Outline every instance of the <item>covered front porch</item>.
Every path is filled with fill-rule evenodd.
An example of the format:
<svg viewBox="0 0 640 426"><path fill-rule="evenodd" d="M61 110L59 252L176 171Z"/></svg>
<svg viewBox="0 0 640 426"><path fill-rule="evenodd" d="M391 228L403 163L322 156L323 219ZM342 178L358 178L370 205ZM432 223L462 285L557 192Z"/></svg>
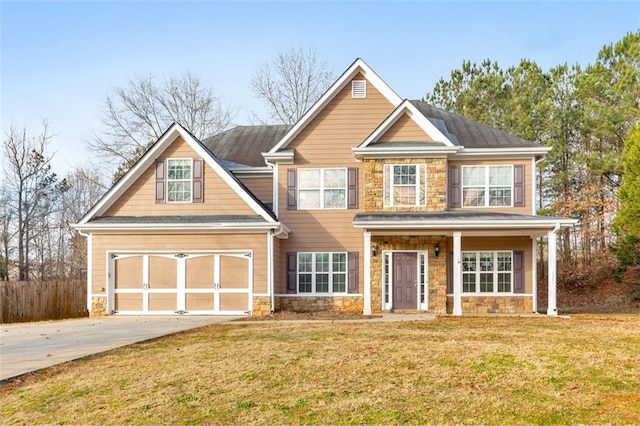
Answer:
<svg viewBox="0 0 640 426"><path fill-rule="evenodd" d="M536 260L538 239L547 237L549 258L548 279L548 315L557 315L556 296L556 234L559 229L575 224L572 219L462 211L448 211L435 213L358 213L354 219L354 227L363 229L364 285L364 314L379 312L410 311L457 315L491 313L538 313Z"/></svg>

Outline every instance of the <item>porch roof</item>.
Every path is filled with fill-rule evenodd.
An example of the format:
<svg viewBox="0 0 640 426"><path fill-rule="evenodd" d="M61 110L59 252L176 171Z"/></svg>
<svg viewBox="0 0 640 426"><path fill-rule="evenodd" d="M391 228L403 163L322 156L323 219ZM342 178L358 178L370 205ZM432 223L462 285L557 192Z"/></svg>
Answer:
<svg viewBox="0 0 640 426"><path fill-rule="evenodd" d="M355 228L363 228L371 230L390 229L404 229L449 231L458 230L524 230L549 231L559 228L571 227L576 224L578 220L560 217L526 215L465 210L456 210L454 211L428 212L361 212L354 215L353 224Z"/></svg>

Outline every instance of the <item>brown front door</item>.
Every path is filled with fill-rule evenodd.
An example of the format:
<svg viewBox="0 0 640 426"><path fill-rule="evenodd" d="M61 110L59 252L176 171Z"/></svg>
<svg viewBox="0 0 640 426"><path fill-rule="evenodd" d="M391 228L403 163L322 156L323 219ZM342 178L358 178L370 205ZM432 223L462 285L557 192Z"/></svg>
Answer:
<svg viewBox="0 0 640 426"><path fill-rule="evenodd" d="M417 309L417 253L393 253L393 292L394 296L393 305L394 309Z"/></svg>

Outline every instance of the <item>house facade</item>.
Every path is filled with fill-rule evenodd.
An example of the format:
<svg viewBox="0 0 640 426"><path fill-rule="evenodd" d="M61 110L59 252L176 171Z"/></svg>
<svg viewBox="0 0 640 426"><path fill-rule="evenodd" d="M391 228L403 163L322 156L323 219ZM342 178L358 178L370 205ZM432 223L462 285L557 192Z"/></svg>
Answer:
<svg viewBox="0 0 640 426"><path fill-rule="evenodd" d="M132 169L75 226L88 240L88 303L91 314L265 314L282 309L302 311L341 310L365 313L404 311L461 315L467 313L536 313L536 248L539 237L549 238L548 314L555 315L555 233L574 224L572 219L535 215L536 163L550 150L422 102L403 100L360 58L347 69L305 115L294 126L243 126L201 141L174 123Z"/></svg>

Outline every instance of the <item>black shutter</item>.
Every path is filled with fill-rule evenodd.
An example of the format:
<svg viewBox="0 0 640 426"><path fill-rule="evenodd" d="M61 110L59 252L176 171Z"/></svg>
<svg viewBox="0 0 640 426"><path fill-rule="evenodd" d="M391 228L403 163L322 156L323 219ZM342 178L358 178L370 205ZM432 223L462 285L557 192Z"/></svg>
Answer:
<svg viewBox="0 0 640 426"><path fill-rule="evenodd" d="M449 165L448 192L449 208L461 208L461 167L457 165Z"/></svg>
<svg viewBox="0 0 640 426"><path fill-rule="evenodd" d="M347 205L348 209L358 209L358 168L348 168L347 173Z"/></svg>
<svg viewBox="0 0 640 426"><path fill-rule="evenodd" d="M297 173L295 168L287 169L287 209L292 210L297 210Z"/></svg>
<svg viewBox="0 0 640 426"><path fill-rule="evenodd" d="M297 253L293 252L289 252L287 255L287 294L297 294Z"/></svg>
<svg viewBox="0 0 640 426"><path fill-rule="evenodd" d="M514 207L525 207L525 165L520 164L518 165L514 165Z"/></svg>
<svg viewBox="0 0 640 426"><path fill-rule="evenodd" d="M358 293L358 271L359 267L358 262L358 252L348 252L348 275L347 279L348 283L348 293Z"/></svg>
<svg viewBox="0 0 640 426"><path fill-rule="evenodd" d="M192 201L195 203L200 203L204 202L203 181L203 159L194 159L193 162L193 175L192 173L193 186Z"/></svg>
<svg viewBox="0 0 640 426"><path fill-rule="evenodd" d="M449 252L448 257L449 263L448 261L447 268L447 294L452 294L453 292L453 258L454 260L453 252Z"/></svg>
<svg viewBox="0 0 640 426"><path fill-rule="evenodd" d="M524 267L524 251L514 251L513 254L514 259L513 260L514 283L513 290L514 293L525 293Z"/></svg>
<svg viewBox="0 0 640 426"><path fill-rule="evenodd" d="M165 178L166 173L165 160L156 160L155 165L155 203L166 203L165 194Z"/></svg>

